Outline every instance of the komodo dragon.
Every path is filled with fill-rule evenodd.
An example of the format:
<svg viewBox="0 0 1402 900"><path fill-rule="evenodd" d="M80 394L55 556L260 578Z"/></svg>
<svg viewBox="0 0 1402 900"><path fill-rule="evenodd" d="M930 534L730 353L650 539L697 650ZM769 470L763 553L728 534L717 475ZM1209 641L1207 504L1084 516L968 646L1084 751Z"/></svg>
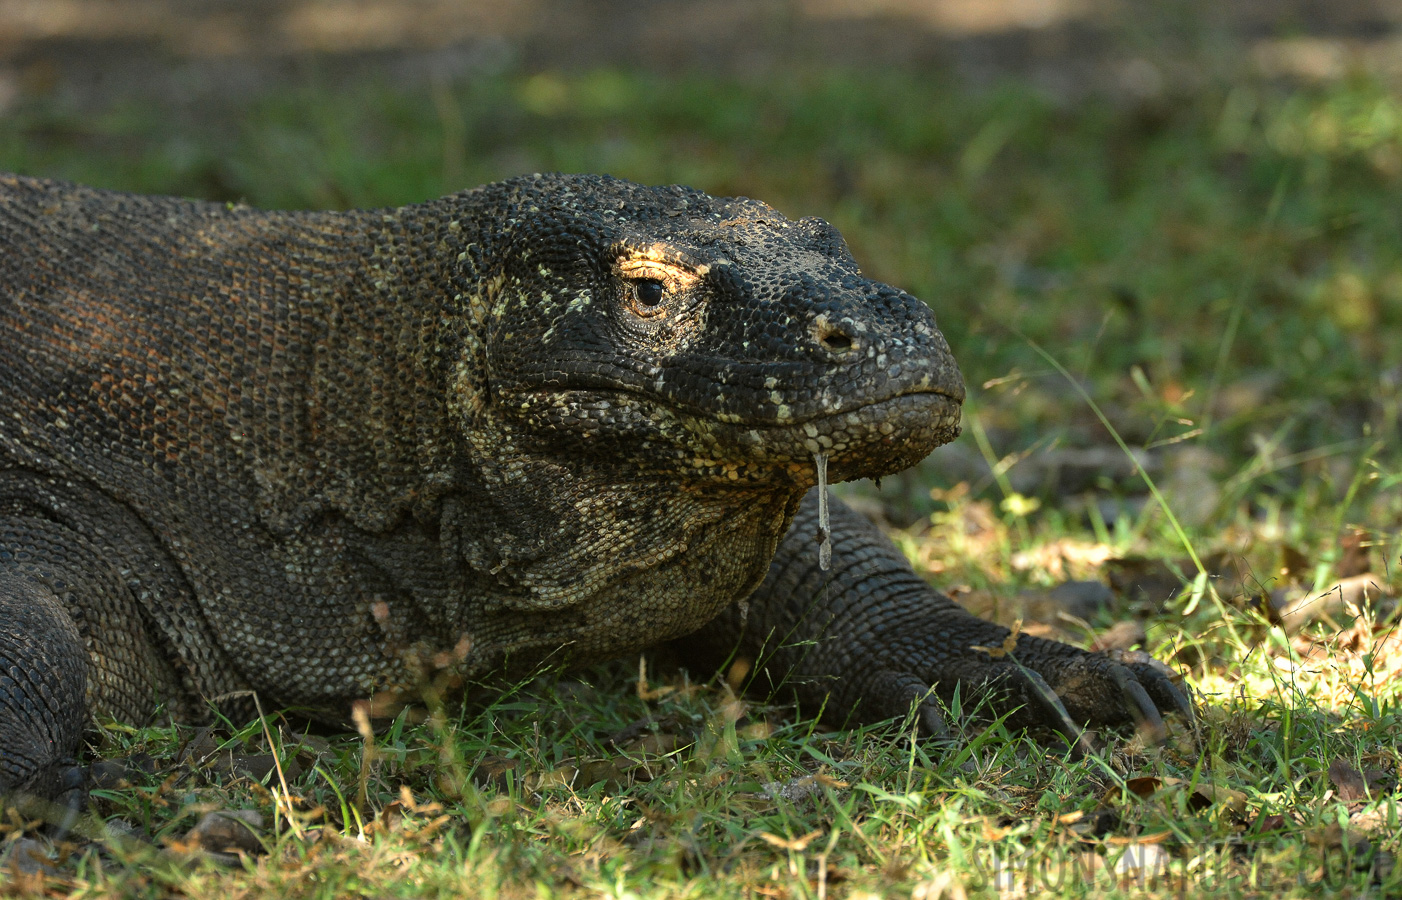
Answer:
<svg viewBox="0 0 1402 900"><path fill-rule="evenodd" d="M834 482L906 469L958 433L963 380L929 309L907 293L863 277L837 230L817 218L789 221L762 203L591 176L523 176L399 210L288 212L95 190L53 181L0 175L0 792L68 793L82 732L94 716L143 723L162 709L180 721L208 715L210 701L256 691L264 707L300 707L339 722L358 698L413 694L427 672L447 666L473 682L559 660L585 663L674 639L690 659L712 666L738 651L833 721L868 721L906 714L916 702L923 727L939 731L938 698L986 698L990 709L1074 735L1081 723L1162 725L1158 710L1190 710L1161 667L1143 655L1114 658L1023 635L1010 657L997 650L1009 631L972 616L929 587L875 528L834 500L828 571L818 563L817 454Z"/></svg>

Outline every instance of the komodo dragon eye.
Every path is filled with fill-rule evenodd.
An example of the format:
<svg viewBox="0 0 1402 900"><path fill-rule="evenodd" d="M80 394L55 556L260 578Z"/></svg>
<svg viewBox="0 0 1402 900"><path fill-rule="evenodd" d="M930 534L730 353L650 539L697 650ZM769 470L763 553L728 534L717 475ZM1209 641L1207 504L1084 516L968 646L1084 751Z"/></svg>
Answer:
<svg viewBox="0 0 1402 900"><path fill-rule="evenodd" d="M634 302L635 312L644 316L654 315L660 311L660 306L666 294L666 288L661 280L646 278L635 280L632 284L632 295Z"/></svg>

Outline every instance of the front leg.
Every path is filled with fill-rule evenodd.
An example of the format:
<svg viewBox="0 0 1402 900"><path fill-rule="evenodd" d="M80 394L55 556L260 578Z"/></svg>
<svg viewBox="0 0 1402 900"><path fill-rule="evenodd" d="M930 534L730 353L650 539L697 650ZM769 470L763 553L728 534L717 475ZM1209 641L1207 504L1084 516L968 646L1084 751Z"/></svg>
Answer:
<svg viewBox="0 0 1402 900"><path fill-rule="evenodd" d="M0 570L0 799L26 794L60 801L74 807L82 804L81 783L73 783L74 760L86 720L85 687L88 674L88 657L83 640L67 611L49 588Z"/></svg>
<svg viewBox="0 0 1402 900"><path fill-rule="evenodd" d="M157 709L158 701L179 702L178 681L171 663L147 632L141 602L128 580L140 567L132 564L106 536L122 532L93 505L75 501L58 486L11 471L0 476L0 795L13 794L51 799L76 809L83 802L81 772L74 763L83 732L94 715L114 716L131 723L144 724ZM153 589L146 592L158 601L162 595ZM154 580L141 587L159 588Z"/></svg>
<svg viewBox="0 0 1402 900"><path fill-rule="evenodd" d="M765 581L746 603L729 609L685 644L691 658L716 660L733 651L756 660L760 679L792 691L803 707L823 710L824 718L839 725L905 716L916 702L922 729L937 734L945 731L937 698L948 704L958 687L965 709L980 704L983 712L1008 716L1012 726L1048 725L1078 740L1081 727L1139 723L1158 737L1163 731L1159 709L1192 715L1191 704L1157 664L1142 655L1116 658L1052 641L1022 635L1009 655L1000 653L1009 629L976 617L928 585L877 527L839 501L831 502L832 562L827 572L818 566L816 492L810 492L777 552Z"/></svg>

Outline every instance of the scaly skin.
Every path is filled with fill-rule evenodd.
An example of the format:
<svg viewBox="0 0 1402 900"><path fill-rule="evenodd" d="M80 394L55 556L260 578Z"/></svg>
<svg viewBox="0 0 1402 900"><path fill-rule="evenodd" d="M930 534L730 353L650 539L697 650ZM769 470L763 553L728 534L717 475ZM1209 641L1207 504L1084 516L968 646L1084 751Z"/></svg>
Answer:
<svg viewBox="0 0 1402 900"><path fill-rule="evenodd" d="M967 643L998 644L998 627L952 614L887 544L838 507L835 570L860 557L880 560L873 581L840 580L820 597L789 590L794 561L815 553L806 531L779 544L815 479L814 452L827 451L832 481L897 472L957 434L963 382L928 307L901 291L863 278L837 232L819 220L788 221L763 204L589 176L529 176L397 210L287 213L116 193L0 175L0 673L0 790L47 790L93 714L144 723L161 708L184 720L203 716L212 700L242 715L250 689L269 707L297 706L340 722L357 699L411 697L435 668L476 680L534 667L547 658L586 662L700 631L695 647L729 642L788 666L806 701L831 691L830 716L867 718L902 713L924 685L993 684L998 704L1023 701L1006 676L967 666ZM1103 672L1072 714L1096 723L1144 717ZM749 615L771 633L813 630L817 651L805 654L741 631L732 612L770 574ZM1064 647L1043 655L1052 685L1061 661L1089 656ZM1157 702L1180 701L1146 673Z"/></svg>

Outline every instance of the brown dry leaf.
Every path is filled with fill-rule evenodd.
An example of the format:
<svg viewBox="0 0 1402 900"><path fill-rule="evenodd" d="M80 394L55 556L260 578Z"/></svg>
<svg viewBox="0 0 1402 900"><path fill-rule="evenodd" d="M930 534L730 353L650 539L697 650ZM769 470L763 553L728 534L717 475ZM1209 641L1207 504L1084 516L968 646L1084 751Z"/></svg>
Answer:
<svg viewBox="0 0 1402 900"><path fill-rule="evenodd" d="M578 771L574 766L564 765L559 768L526 777L526 784L530 790L537 791L552 787L572 784Z"/></svg>
<svg viewBox="0 0 1402 900"><path fill-rule="evenodd" d="M626 767L631 765L627 759L615 759L593 760L581 762L574 782L575 788L584 789L597 784L604 784L606 788L617 789L629 783L629 779L624 773L620 765Z"/></svg>
<svg viewBox="0 0 1402 900"><path fill-rule="evenodd" d="M1347 847L1353 852L1366 858L1371 849L1371 843L1364 835L1344 828L1339 823L1335 822L1321 828L1316 827L1307 831L1306 838L1312 846L1333 849Z"/></svg>
<svg viewBox="0 0 1402 900"><path fill-rule="evenodd" d="M1149 797L1156 793L1166 784L1177 783L1179 779L1163 778L1156 776L1142 776L1126 779L1126 787L1133 793L1143 798ZM1119 795L1113 788L1106 795L1107 799Z"/></svg>
<svg viewBox="0 0 1402 900"><path fill-rule="evenodd" d="M414 813L424 815L435 815L443 812L443 805L435 801L421 803L414 797L411 789L406 785L401 785L399 789L400 802L405 808Z"/></svg>
<svg viewBox="0 0 1402 900"><path fill-rule="evenodd" d="M1340 757L1333 759L1328 768L1328 778L1335 788L1339 798L1346 802L1351 802L1369 799L1369 785L1363 774L1344 758Z"/></svg>
<svg viewBox="0 0 1402 900"><path fill-rule="evenodd" d="M947 870L939 873L933 878L919 883L913 888L910 896L912 900L942 900L946 898L950 900L966 900L968 895L961 881L961 877L957 872ZM863 895L853 895L854 898Z"/></svg>
<svg viewBox="0 0 1402 900"><path fill-rule="evenodd" d="M694 739L686 738L667 732L659 732L654 734L645 735L632 741L624 748L626 753L631 756L645 754L651 756L665 756L693 743Z"/></svg>
<svg viewBox="0 0 1402 900"><path fill-rule="evenodd" d="M450 815L444 814L436 817L420 827L405 834L406 840L428 840L434 836L455 818Z"/></svg>
<svg viewBox="0 0 1402 900"><path fill-rule="evenodd" d="M1241 816L1245 809L1247 799L1244 793L1226 787L1205 782L1199 782L1192 787L1192 793L1187 799L1188 808L1199 812L1210 809L1215 809ZM1144 799L1162 795L1166 796L1188 788L1189 782L1177 778L1165 776L1142 776L1126 779L1126 786L1131 792ZM1118 791L1112 789L1105 794L1105 802L1113 803L1118 797Z"/></svg>
<svg viewBox="0 0 1402 900"><path fill-rule="evenodd" d="M671 686L664 686L654 689L650 689L647 679L646 666L646 656L639 656L639 672L637 684L637 697L646 702L659 699L673 693L676 689Z"/></svg>
<svg viewBox="0 0 1402 900"><path fill-rule="evenodd" d="M404 809L400 801L396 801L388 804L381 810L369 827L372 832L387 833L395 831L404 819Z"/></svg>
<svg viewBox="0 0 1402 900"><path fill-rule="evenodd" d="M769 739L775 731L773 724L767 720L759 720L744 726L738 730L739 736L747 740L763 741Z"/></svg>
<svg viewBox="0 0 1402 900"><path fill-rule="evenodd" d="M521 781L522 763L518 760L496 755L486 755L479 761L471 776L473 783L480 788L494 788L501 791L506 790L510 781Z"/></svg>
<svg viewBox="0 0 1402 900"><path fill-rule="evenodd" d="M998 648L970 645L970 649L985 652L995 659L1000 659L1006 657L1014 651L1022 630L1022 620L1018 619L1012 625L1009 633Z"/></svg>
<svg viewBox="0 0 1402 900"><path fill-rule="evenodd" d="M1282 581L1288 584L1295 584L1300 582L1311 574L1313 567L1309 560L1302 551L1288 544L1283 544L1281 548L1281 566L1279 571Z"/></svg>
<svg viewBox="0 0 1402 900"><path fill-rule="evenodd" d="M1008 626L1020 619L1029 625L1023 630L1030 634L1032 622L1053 626L1066 623L1068 615L1074 620L1091 620L1112 604L1115 595L1100 581L1067 581L1050 588L1031 588L1018 591L1013 597L993 591L962 589L947 590L948 595L974 615ZM1063 638L1059 633L1048 635L1054 639Z"/></svg>
<svg viewBox="0 0 1402 900"><path fill-rule="evenodd" d="M1195 787L1189 802L1190 807L1198 811L1210 808L1218 809L1238 816L1244 813L1247 801L1246 795L1242 792L1223 786L1200 782Z"/></svg>
<svg viewBox="0 0 1402 900"><path fill-rule="evenodd" d="M823 834L820 830L815 830L801 837L794 839L787 839L768 832L760 832L759 837L764 841L776 847L795 852L802 852L817 838Z"/></svg>
<svg viewBox="0 0 1402 900"><path fill-rule="evenodd" d="M726 674L726 683L732 693L741 694L746 679L752 669L753 663L749 658L741 656L735 659Z"/></svg>
<svg viewBox="0 0 1402 900"><path fill-rule="evenodd" d="M1374 543L1373 535L1365 529L1355 527L1340 537L1340 557L1334 567L1336 574L1342 579L1370 572L1370 550Z"/></svg>
<svg viewBox="0 0 1402 900"><path fill-rule="evenodd" d="M1348 824L1351 829L1367 836L1382 838L1386 837L1389 824L1388 808L1381 804L1369 809L1361 809L1350 815Z"/></svg>

